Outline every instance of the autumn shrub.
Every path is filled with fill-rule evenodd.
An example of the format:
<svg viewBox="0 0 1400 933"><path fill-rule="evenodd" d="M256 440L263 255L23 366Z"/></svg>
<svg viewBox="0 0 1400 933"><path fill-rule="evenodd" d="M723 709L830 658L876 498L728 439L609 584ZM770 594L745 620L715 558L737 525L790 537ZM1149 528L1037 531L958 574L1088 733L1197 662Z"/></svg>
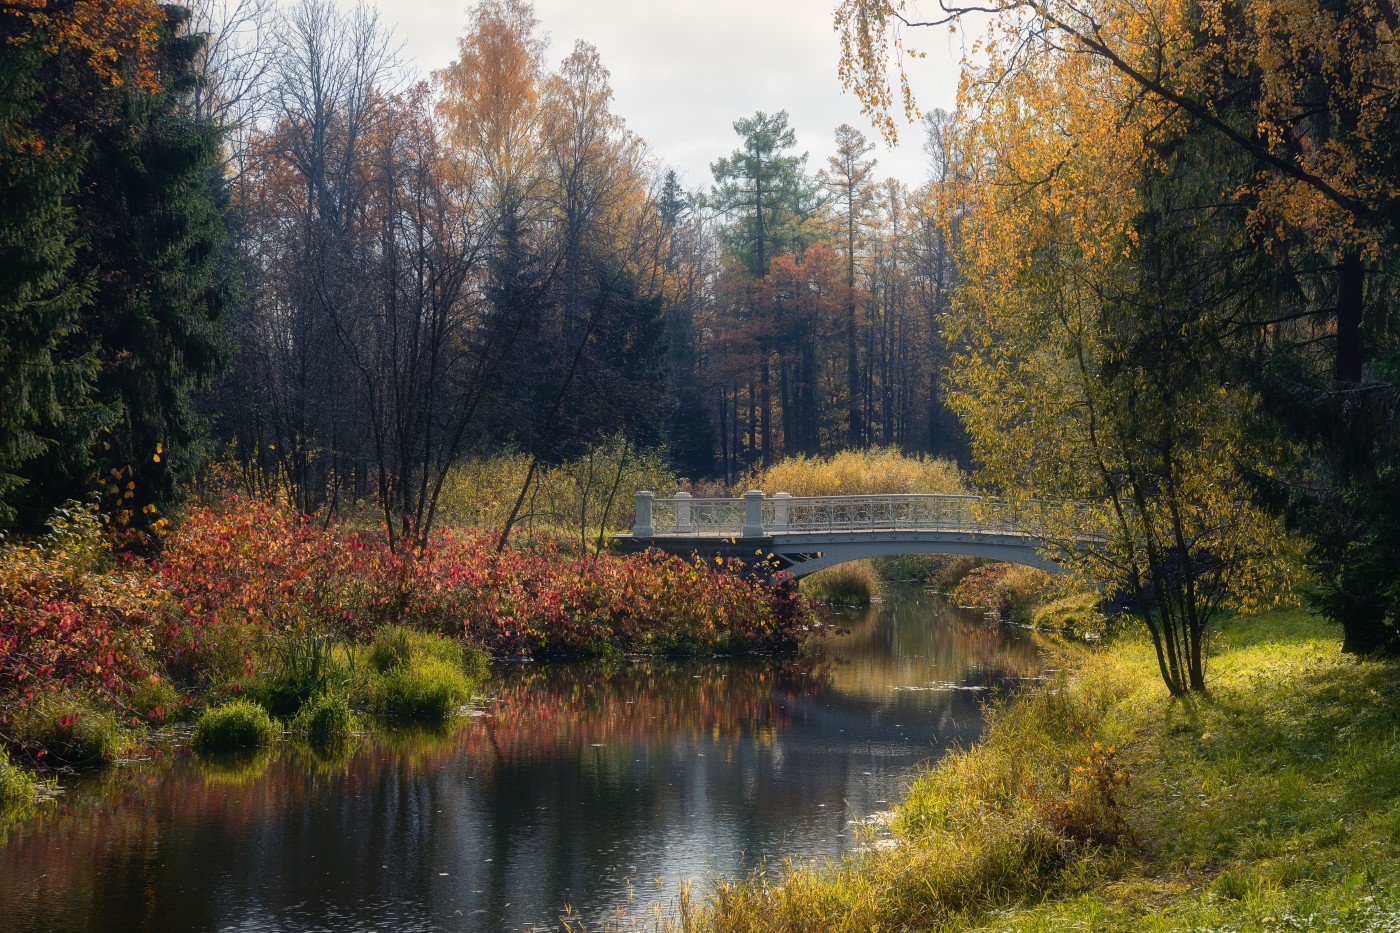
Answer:
<svg viewBox="0 0 1400 933"><path fill-rule="evenodd" d="M823 569L803 579L802 588L809 597L828 604L848 606L861 606L868 605L881 594L881 581L870 561L853 561Z"/></svg>
<svg viewBox="0 0 1400 933"><path fill-rule="evenodd" d="M1029 623L1033 613L1050 591L1052 579L1049 573L1023 565L1004 563L993 563L973 568L953 589L952 596L959 605L984 607L994 610L1005 620L1020 623Z"/></svg>
<svg viewBox="0 0 1400 933"><path fill-rule="evenodd" d="M133 690L149 677L151 634L166 602L166 595L139 560L114 554L95 507L71 503L54 514L46 536L33 542L0 541L0 726L53 692L82 694L102 706L126 712Z"/></svg>
<svg viewBox="0 0 1400 933"><path fill-rule="evenodd" d="M405 562L387 548L377 534L349 529L336 523L323 524L265 500L232 496L219 506L195 508L169 538L155 568L169 591L180 602L181 614L195 630L220 623L249 622L262 631L283 631L304 628L352 639L391 621L403 604L400 576Z"/></svg>
<svg viewBox="0 0 1400 933"><path fill-rule="evenodd" d="M320 524L266 500L231 496L218 505L195 507L169 538L153 569L175 603L155 641L170 675L186 687L204 689L228 682L246 681L278 710L291 714L330 673L325 641L357 641L379 626L397 620L403 612L405 559L389 550L380 536L334 523Z"/></svg>
<svg viewBox="0 0 1400 933"><path fill-rule="evenodd" d="M406 617L421 626L459 633L494 656L527 655L537 657L592 656L609 653L722 654L794 648L811 621L792 579L786 577L771 585L747 575L737 562L704 563L651 552L621 557L610 555L571 556L555 539L537 538L530 545L497 552L492 541L475 534L446 531L413 564Z"/></svg>
<svg viewBox="0 0 1400 933"><path fill-rule="evenodd" d="M846 450L827 456L795 455L744 477L738 487L760 489L768 493L787 492L795 496L893 494L966 494L968 490L964 476L953 461L920 455L906 454L893 447L878 447L867 450Z"/></svg>
<svg viewBox="0 0 1400 933"><path fill-rule="evenodd" d="M583 553L556 535L534 535L499 551L494 535L451 529L435 534L427 546L409 553L392 554L378 537L335 524L316 525L264 502L232 497L220 509L194 508L185 524L172 535L156 569L179 609L159 636L161 651L170 657L174 674L192 683L247 679L265 663L260 653L269 633L306 630L354 643L393 623L463 638L495 655L569 656L624 652L661 653L733 653L752 650L784 650L794 647L810 621L791 580L773 586L743 574L737 565L695 562L653 553L625 556Z"/></svg>
<svg viewBox="0 0 1400 933"><path fill-rule="evenodd" d="M106 764L116 759L128 743L127 736L115 713L107 709L94 708L94 704L70 693L47 693L40 699L27 705L15 714L10 724L12 739L27 756L42 764L87 767Z"/></svg>
<svg viewBox="0 0 1400 933"><path fill-rule="evenodd" d="M247 699L239 699L206 709L197 722L192 745L197 751L212 753L257 748L271 743L276 732L276 726L266 710L260 705Z"/></svg>

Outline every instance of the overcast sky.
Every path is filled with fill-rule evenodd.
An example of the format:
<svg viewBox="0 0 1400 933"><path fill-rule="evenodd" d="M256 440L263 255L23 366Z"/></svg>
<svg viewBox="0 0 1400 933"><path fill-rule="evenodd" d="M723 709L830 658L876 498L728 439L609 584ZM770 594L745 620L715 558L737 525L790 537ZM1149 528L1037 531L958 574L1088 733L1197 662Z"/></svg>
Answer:
<svg viewBox="0 0 1400 933"><path fill-rule="evenodd" d="M648 144L658 161L679 171L686 189L710 186L709 163L737 148L732 122L757 111L787 110L811 172L824 167L836 127L846 121L876 140L877 136L852 96L843 93L836 76L838 43L831 19L836 0L536 0L534 5L543 30L550 37L550 65L557 65L579 38L594 44L612 75L616 110ZM456 37L465 29L467 4L456 0L377 0L384 22L393 25L407 62L423 76L455 59ZM959 48L946 32L924 38L928 59L915 63L915 90L923 107L950 106L955 96ZM894 176L908 182L921 181L925 173L921 133L908 126L895 152L878 143L879 177Z"/></svg>

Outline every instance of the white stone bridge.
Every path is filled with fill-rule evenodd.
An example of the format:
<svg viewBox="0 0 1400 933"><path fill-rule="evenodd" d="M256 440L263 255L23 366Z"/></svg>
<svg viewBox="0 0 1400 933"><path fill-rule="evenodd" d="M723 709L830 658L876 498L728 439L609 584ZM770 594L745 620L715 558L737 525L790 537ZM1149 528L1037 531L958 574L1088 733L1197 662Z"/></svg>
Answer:
<svg viewBox="0 0 1400 933"><path fill-rule="evenodd" d="M1062 568L1043 552L1044 506L1038 503L1016 504L986 497L947 495L871 495L796 497L781 492L770 496L753 489L739 498L695 498L685 493L662 499L647 490L636 493L636 520L630 535L617 535L620 544L631 550L654 548L684 556L735 557L753 564L767 559L769 565L801 577L824 568L861 558L920 553L956 554L1022 564L1054 572Z"/></svg>

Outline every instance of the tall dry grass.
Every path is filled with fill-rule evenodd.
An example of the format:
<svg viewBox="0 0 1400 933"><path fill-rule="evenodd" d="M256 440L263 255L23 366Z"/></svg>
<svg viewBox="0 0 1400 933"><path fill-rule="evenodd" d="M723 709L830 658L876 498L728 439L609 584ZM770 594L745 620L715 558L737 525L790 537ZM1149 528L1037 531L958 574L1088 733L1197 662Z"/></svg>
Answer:
<svg viewBox="0 0 1400 933"><path fill-rule="evenodd" d="M819 571L801 580L801 587L804 594L819 601L833 605L850 606L866 606L881 595L881 578L869 559L840 564Z"/></svg>
<svg viewBox="0 0 1400 933"><path fill-rule="evenodd" d="M585 548L596 541L599 530L623 529L631 519L634 493L647 488L660 496L672 495L679 487L679 480L666 464L662 451L637 449L619 437L603 442L572 461L538 467L517 521L523 530L545 530L563 535ZM461 462L451 470L444 484L439 507L439 521L444 527L473 528L491 531L502 529L525 481L530 465L529 455L508 453Z"/></svg>
<svg viewBox="0 0 1400 933"><path fill-rule="evenodd" d="M704 890L683 896L669 928L674 933L778 933L782 931L837 931L966 929L986 910L1042 898L1074 887L1080 860L1092 861L1092 873L1103 874L1124 829L1119 799L1124 781L1113 747L1095 743L1105 715L1122 693L1137 686L1130 672L1113 664L1092 681L1061 674L1045 688L991 707L985 740L968 751L949 754L912 785L906 800L893 814L889 838L836 860L788 863L735 880L716 879Z"/></svg>
<svg viewBox="0 0 1400 933"><path fill-rule="evenodd" d="M763 489L766 493L787 492L794 496L898 494L967 494L969 490L964 475L952 461L925 456L906 454L893 447L877 447L865 451L849 450L826 456L809 457L804 455L787 458L765 469L759 469L747 475L740 484L744 489Z"/></svg>

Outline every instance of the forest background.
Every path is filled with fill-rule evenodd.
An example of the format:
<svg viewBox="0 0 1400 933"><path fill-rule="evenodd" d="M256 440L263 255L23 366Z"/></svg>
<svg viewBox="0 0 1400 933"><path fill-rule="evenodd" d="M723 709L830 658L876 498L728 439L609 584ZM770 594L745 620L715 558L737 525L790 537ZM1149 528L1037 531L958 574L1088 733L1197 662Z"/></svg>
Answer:
<svg viewBox="0 0 1400 933"><path fill-rule="evenodd" d="M180 10L132 3L121 8L148 24L133 45L113 29L100 53L54 44L50 27L15 16L6 21L28 52L10 64L31 97L10 102L11 177L30 200L12 199L10 283L5 351L16 358L0 457L5 521L34 530L62 501L100 492L105 510L133 529L151 529L211 454L238 464L250 484L281 489L307 513L377 500L390 535L422 540L433 524L449 469L505 450L529 457L528 487L540 466L571 460L604 443L664 450L681 475L726 483L783 457L878 444L965 458L967 445L939 390L947 349L937 320L950 299L951 255L935 204L947 169L940 140L946 116L929 118L933 177L911 184L877 177L870 141L843 125L821 172L811 171L782 112L738 119L735 152L717 157L711 189L686 193L612 109L607 70L591 47L580 43L555 65L528 4L490 2L474 8L455 62L416 83L392 54L389 33L368 8L345 14L329 3L305 2L276 9L251 2ZM109 101L105 115L67 104L51 91L70 82L75 95ZM116 130L128 137L121 152L101 149ZM74 30L92 25L75 10Z"/></svg>
<svg viewBox="0 0 1400 933"><path fill-rule="evenodd" d="M392 549L425 543L467 465L506 452L523 458L524 472L500 523L499 546L534 509L541 476L566 464L603 467L604 526L640 450L674 473L726 488L785 457L886 444L975 464L988 491L1089 501L1115 542L1087 571L1162 609L1198 655L1211 612L1263 583L1267 550L1286 550L1282 521L1304 535L1324 608L1343 622L1354 651L1397 645L1394 321L1390 291L1389 59L1385 11L1336 21L1345 44L1301 54L1303 14L1231 11L1273 57L1227 41L1221 13L1191 7L1160 29L1112 3L1085 13L1014 3L966 68L959 116L924 114L930 175L913 183L878 178L868 139L842 125L819 171L811 171L782 110L736 119L736 150L716 156L710 188L686 193L613 110L606 66L585 42L555 62L528 3L490 0L471 9L456 59L424 81L409 80L376 14L315 1L174 7L141 0L6 5L1 302L0 521L35 532L63 502L90 498L131 546L154 548L202 465L217 457L241 485L327 518L374 508ZM836 11L847 54L839 70L889 132L888 27L914 26L903 5L851 0ZM1121 48L1092 38L1107 22L1122 28ZM1174 85L1141 70L1152 59L1170 63Z"/></svg>

